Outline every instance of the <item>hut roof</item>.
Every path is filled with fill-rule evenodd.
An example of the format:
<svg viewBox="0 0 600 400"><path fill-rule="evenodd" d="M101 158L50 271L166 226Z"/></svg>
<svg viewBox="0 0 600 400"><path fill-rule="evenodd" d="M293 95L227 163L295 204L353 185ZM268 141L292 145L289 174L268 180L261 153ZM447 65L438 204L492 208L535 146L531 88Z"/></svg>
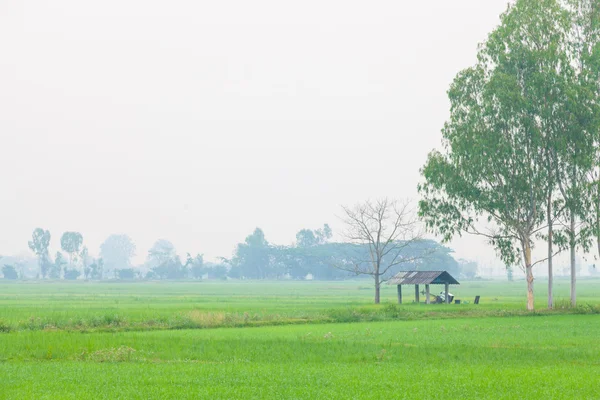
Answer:
<svg viewBox="0 0 600 400"><path fill-rule="evenodd" d="M460 283L446 271L404 271L400 272L386 282L391 285L402 285L425 284L458 284Z"/></svg>

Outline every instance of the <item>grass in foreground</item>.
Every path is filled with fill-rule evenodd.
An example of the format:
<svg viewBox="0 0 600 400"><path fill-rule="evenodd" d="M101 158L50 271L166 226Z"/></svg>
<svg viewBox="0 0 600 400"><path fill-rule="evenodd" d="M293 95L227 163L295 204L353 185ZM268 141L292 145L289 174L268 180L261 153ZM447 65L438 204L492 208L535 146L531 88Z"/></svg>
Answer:
<svg viewBox="0 0 600 400"><path fill-rule="evenodd" d="M599 399L600 348L597 344L600 316L587 314L599 313L598 280L580 281L579 288L580 309L544 311L544 292L537 290L537 313L524 312L525 288L523 282L469 282L452 291L463 300L482 295L481 305L395 305L395 287L385 287L382 306L371 305L372 289L368 282L174 283L48 283L0 284L0 349L0 399L117 399L207 398L238 399L339 399L343 398L446 399ZM568 281L558 281L556 290L560 305L567 305Z"/></svg>
<svg viewBox="0 0 600 400"><path fill-rule="evenodd" d="M597 344L597 333L600 329L600 317L584 315L559 315L553 316L382 322L229 329L103 333L26 331L4 334L0 343L0 397L9 399L158 398L266 398L330 399L351 398L435 399L440 398L471 399L599 399L600 348Z"/></svg>
<svg viewBox="0 0 600 400"><path fill-rule="evenodd" d="M232 282L165 283L159 282L131 283L95 283L91 282L0 284L0 332L31 330L48 330L108 331L186 329L225 327L241 327L288 324L370 321L525 315L525 286L523 282L467 282L451 289L459 299L472 302L475 295L482 295L481 304L441 305L411 305L410 290L405 290L405 305L396 306L395 287L385 287L383 291L383 306L374 306L371 299L373 290L369 281L350 282ZM580 308L571 311L560 307L552 313L600 313L600 304L596 291L600 280L582 280L579 284ZM568 281L558 280L556 289L558 304L564 307L568 294ZM538 312L545 313L545 292L538 290L537 305ZM442 287L432 286L434 291Z"/></svg>

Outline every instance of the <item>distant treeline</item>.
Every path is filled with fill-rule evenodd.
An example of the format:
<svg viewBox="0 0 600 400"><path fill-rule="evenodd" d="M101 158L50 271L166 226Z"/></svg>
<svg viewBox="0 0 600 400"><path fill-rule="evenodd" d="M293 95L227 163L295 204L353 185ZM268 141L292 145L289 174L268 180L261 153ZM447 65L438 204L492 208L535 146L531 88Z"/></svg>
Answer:
<svg viewBox="0 0 600 400"><path fill-rule="evenodd" d="M197 280L206 279L295 279L340 280L357 276L351 271L353 266L370 261L369 249L367 245L333 242L331 229L326 223L323 228L315 230L305 229L298 232L295 244L288 246L276 245L268 242L262 230L258 228L241 243L237 245L231 258L220 257L218 262L205 262L203 254L180 256L171 241L159 239L149 250L145 264L135 266L130 262L137 249L134 243L128 235L110 235L100 247L100 257L90 257L87 247L83 245L83 236L77 232L65 232L61 238L61 251L51 256L48 249L51 241L51 232L38 228L34 232L28 246L37 257L36 265L32 265L32 260L4 257L2 271L5 279L64 279L68 280L85 279L91 280L124 279L180 280L191 279ZM432 240L421 240L405 248L407 260L412 255L427 255L409 264L395 266L388 274L393 274L401 270L446 270L457 276L473 277L476 271L465 264L461 274L461 265L451 256L452 250Z"/></svg>

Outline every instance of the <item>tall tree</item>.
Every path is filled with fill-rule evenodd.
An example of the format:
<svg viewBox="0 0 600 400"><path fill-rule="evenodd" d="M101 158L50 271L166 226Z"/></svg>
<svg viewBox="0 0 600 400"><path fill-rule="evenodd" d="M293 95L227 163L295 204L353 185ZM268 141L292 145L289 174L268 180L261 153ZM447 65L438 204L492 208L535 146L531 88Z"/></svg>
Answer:
<svg viewBox="0 0 600 400"><path fill-rule="evenodd" d="M324 224L323 228L315 230L305 229L300 230L296 235L296 245L299 247L310 247L324 244L331 239L332 235L332 231L328 224Z"/></svg>
<svg viewBox="0 0 600 400"><path fill-rule="evenodd" d="M38 258L38 262L40 269L40 273L42 278L46 278L50 267L49 244L50 246L51 235L48 230L44 230L40 228L36 228L33 232L32 236L32 240L28 242L28 247L34 252Z"/></svg>
<svg viewBox="0 0 600 400"><path fill-rule="evenodd" d="M82 263L84 279L85 277L86 281L89 277L91 272L90 263L90 259L89 252L87 246L83 246L82 250L81 251L80 256Z"/></svg>
<svg viewBox="0 0 600 400"><path fill-rule="evenodd" d="M301 229L296 235L296 245L299 247L311 247L317 245L317 239L313 231L309 229Z"/></svg>
<svg viewBox="0 0 600 400"><path fill-rule="evenodd" d="M163 239L158 239L153 245L148 252L147 262L150 267L155 267L162 264L170 261L177 257L175 247L170 241Z"/></svg>
<svg viewBox="0 0 600 400"><path fill-rule="evenodd" d="M188 273L188 269L187 265L182 264L180 258L177 254L174 245L167 240L161 239L156 242L149 251L148 254L147 264L151 270L153 275L160 279L182 279L187 278Z"/></svg>
<svg viewBox="0 0 600 400"><path fill-rule="evenodd" d="M252 234L246 237L245 242L238 244L232 261L233 267L241 277L256 279L264 279L268 277L272 277L271 270L271 248L265 237L264 233L261 228L256 228Z"/></svg>
<svg viewBox="0 0 600 400"><path fill-rule="evenodd" d="M135 256L136 250L136 246L132 239L128 235L122 234L112 234L100 245L100 256L104 261L105 267L107 271L113 271L121 269L127 269L131 267L131 258Z"/></svg>
<svg viewBox="0 0 600 400"><path fill-rule="evenodd" d="M62 250L69 254L69 264L72 268L76 268L75 264L77 261L77 255L79 254L81 246L83 242L83 236L78 232L65 232L61 238L61 246Z"/></svg>
<svg viewBox="0 0 600 400"><path fill-rule="evenodd" d="M103 277L104 262L102 258L98 258L100 259L93 260L92 264L90 266L90 278L92 279L96 279L101 280Z"/></svg>
<svg viewBox="0 0 600 400"><path fill-rule="evenodd" d="M548 166L547 147L550 142L548 134L560 120L554 116L557 109L564 115L566 93L570 90L568 79L570 67L564 51L565 36L569 26L569 16L556 0L517 0L501 17L501 24L480 48L477 65L458 74L450 89L451 116L443 130L445 152L432 151L422 172L426 182L418 186L421 194L420 213L432 231L442 234L445 241L464 232L486 236L508 266L523 263L527 281L527 310L534 310L533 266L537 263L531 257L535 239L545 227L548 200L550 172ZM494 227L484 231L480 222L486 223Z"/></svg>
<svg viewBox="0 0 600 400"><path fill-rule="evenodd" d="M563 121L564 134L556 147L555 157L558 186L565 206L565 221L568 245L570 251L571 305L576 307L576 280L577 274L576 249L581 248L587 252L591 244L591 237L600 233L598 229L599 204L597 194L598 184L594 182L594 172L598 170L599 163L598 150L600 143L599 131L600 113L599 104L600 92L600 3L594 0L564 0L564 5L571 17L570 45L569 49L570 63L573 68L578 91L573 91L570 108L573 117Z"/></svg>
<svg viewBox="0 0 600 400"><path fill-rule="evenodd" d="M50 272L50 278L53 279L60 279L62 272L63 266L67 265L67 263L64 259L64 258L62 254L63 253L57 252L55 258L55 260L51 267Z"/></svg>
<svg viewBox="0 0 600 400"><path fill-rule="evenodd" d="M196 257L192 257L190 253L187 253L186 267L190 270L192 277L196 279L201 279L205 271L204 259L202 254L197 254Z"/></svg>
<svg viewBox="0 0 600 400"><path fill-rule="evenodd" d="M358 204L353 207L343 207L344 213L343 219L346 226L345 238L352 243L368 247L368 258L354 260L352 267L341 265L336 267L350 271L358 275L367 275L373 277L375 290L374 302L380 304L380 285L390 278L390 273L395 266L412 263L422 256L409 254L408 250L418 242L422 240L422 233L419 227L416 213L410 206L410 202L406 201L402 203L384 198L374 201L368 201Z"/></svg>

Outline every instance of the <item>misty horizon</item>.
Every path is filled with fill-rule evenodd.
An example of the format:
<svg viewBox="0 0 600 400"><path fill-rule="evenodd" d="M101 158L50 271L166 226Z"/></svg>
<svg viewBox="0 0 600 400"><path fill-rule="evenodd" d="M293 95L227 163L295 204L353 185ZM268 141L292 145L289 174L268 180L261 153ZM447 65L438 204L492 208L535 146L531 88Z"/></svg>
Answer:
<svg viewBox="0 0 600 400"><path fill-rule="evenodd" d="M61 233L79 230L93 255L106 237L117 232L130 235L138 246L136 264L143 261L151 245L160 238L172 241L180 253L204 253L208 259L231 255L235 245L260 226L271 243L292 244L298 230L330 224L335 235L341 231L340 206L380 197L417 199L416 188L428 151L440 146L440 130L449 113L446 91L457 72L475 62L475 50L499 21L498 15L506 8L506 0L415 3L309 2L293 7L272 1L219 3L114 1L92 4L62 0L52 3L7 1L0 8L0 86L0 114L2 186L0 197L0 254L25 253L33 229L40 227L53 232L52 251L58 250ZM458 257L495 260L494 251L479 239L467 238L448 243Z"/></svg>

